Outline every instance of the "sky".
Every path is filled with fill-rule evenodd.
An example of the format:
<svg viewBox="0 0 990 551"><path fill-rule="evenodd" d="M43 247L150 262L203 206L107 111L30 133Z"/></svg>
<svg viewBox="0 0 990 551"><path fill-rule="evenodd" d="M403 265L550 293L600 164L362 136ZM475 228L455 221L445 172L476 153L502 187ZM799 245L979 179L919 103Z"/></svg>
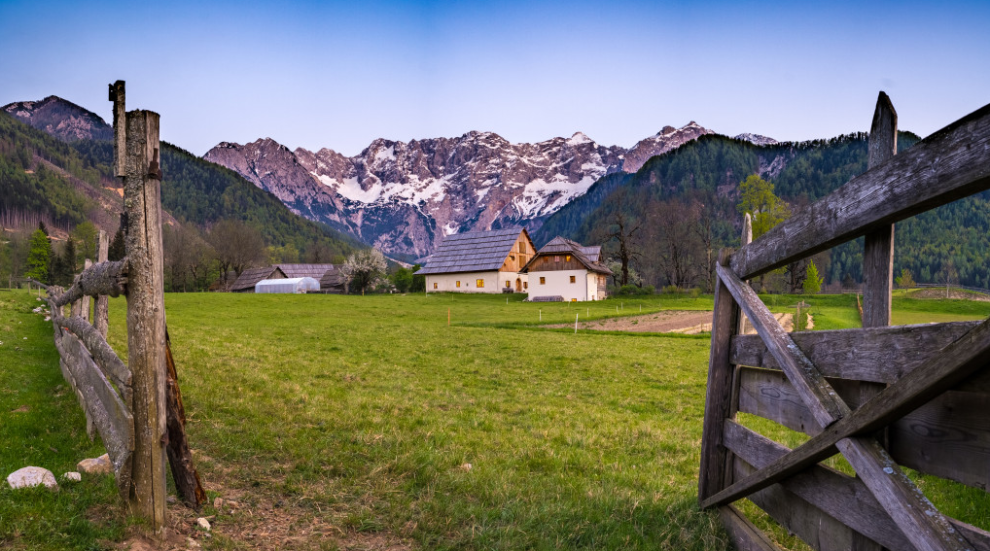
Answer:
<svg viewBox="0 0 990 551"><path fill-rule="evenodd" d="M127 83L127 109L147 109L161 113L161 138L201 156L220 141L245 143L267 136L291 148L329 148L349 156L357 154L376 138L400 140L459 136L472 130L496 132L513 143L540 141L581 131L601 144L629 147L667 125L679 127L693 121L727 136L750 131L783 141L825 138L868 129L879 90L888 92L898 113L900 128L925 136L990 102L990 5L989 1L891 2L812 2L514 1L186 2L69 2L0 0L0 105L56 95L111 119L106 84L122 78Z"/></svg>

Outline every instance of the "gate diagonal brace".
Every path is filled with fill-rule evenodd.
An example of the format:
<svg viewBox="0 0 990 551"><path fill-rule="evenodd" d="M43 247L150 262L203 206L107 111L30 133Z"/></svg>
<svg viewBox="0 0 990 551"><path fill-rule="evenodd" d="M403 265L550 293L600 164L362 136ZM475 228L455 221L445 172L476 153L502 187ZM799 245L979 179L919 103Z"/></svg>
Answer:
<svg viewBox="0 0 990 551"><path fill-rule="evenodd" d="M972 547L903 472L879 443L873 437L844 435L828 446L835 445L856 471L869 489L905 535L919 551L936 550L964 550ZM752 289L747 285L730 269L717 264L716 270L719 277L750 321L820 426L825 429L851 416L851 410L812 363L777 322L773 315ZM772 465L755 473L704 501L702 507L720 505L758 490L755 483L773 474L772 469L792 456L794 451ZM889 392L889 388L871 401L875 402Z"/></svg>

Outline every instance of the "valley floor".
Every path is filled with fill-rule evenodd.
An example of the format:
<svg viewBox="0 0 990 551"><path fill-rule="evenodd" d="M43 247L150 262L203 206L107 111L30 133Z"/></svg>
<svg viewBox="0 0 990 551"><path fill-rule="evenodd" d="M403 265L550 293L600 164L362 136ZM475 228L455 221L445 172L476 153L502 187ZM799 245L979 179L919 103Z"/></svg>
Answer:
<svg viewBox="0 0 990 551"><path fill-rule="evenodd" d="M169 327L188 418L188 433L211 502L199 515L179 505L169 505L174 548L247 549L723 549L730 547L716 515L697 510L696 489L708 354L708 337L645 335L572 329L575 315L591 322L624 314L664 316L667 310L711 311L712 297L649 297L576 305L521 302L519 297L451 295L294 296L290 295L168 294L166 300ZM0 418L0 470L5 475L29 462L60 472L99 449L84 437L83 415L62 382L48 324L31 312L36 300L24 292L0 292ZM96 480L52 493L0 491L0 546L15 549L85 549L118 547L134 533L109 481ZM801 298L811 303L816 330L856 326L855 297L850 296L766 298L781 313ZM918 319L928 316L987 317L990 305L901 299L894 306ZM111 343L121 356L126 355L123 299L111 300ZM987 527L990 504L966 494L976 505L951 497L970 512L965 521ZM209 535L192 527L197 516L208 516L214 527ZM33 343L31 350L8 346L23 334ZM788 546L801 548L778 529L773 536ZM21 405L31 405L29 412L12 413Z"/></svg>

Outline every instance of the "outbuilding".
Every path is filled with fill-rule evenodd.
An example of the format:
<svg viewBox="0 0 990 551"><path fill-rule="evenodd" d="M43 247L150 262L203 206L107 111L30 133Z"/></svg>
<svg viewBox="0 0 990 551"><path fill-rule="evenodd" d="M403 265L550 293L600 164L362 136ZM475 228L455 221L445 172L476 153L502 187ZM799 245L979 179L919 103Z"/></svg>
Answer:
<svg viewBox="0 0 990 551"><path fill-rule="evenodd" d="M301 277L299 278L291 278L271 279L259 281L255 286L255 293L274 293L297 294L303 294L309 291L320 291L320 282L311 277Z"/></svg>
<svg viewBox="0 0 990 551"><path fill-rule="evenodd" d="M601 261L600 246L586 247L568 239L558 236L542 247L530 261L520 271L528 275L530 285L529 296L531 301L552 300L562 296L564 301L587 301L604 300L607 296L606 285L608 276L613 274Z"/></svg>

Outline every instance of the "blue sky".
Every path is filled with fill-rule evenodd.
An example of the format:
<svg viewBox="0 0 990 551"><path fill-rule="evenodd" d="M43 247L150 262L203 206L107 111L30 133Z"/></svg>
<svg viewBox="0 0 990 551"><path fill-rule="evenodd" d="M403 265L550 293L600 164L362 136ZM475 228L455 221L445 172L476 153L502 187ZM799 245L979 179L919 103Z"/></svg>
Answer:
<svg viewBox="0 0 990 551"><path fill-rule="evenodd" d="M549 2L61 2L0 0L0 104L57 95L111 118L105 85L119 78L128 81L128 109L145 108L162 114L162 138L200 155L220 141L246 142L268 136L290 147L329 148L354 156L377 136L397 140L460 135L471 130L495 131L512 142L533 142L582 131L601 144L629 146L669 124L680 127L692 120L723 134L753 132L784 140L824 138L868 128L878 90L886 90L898 111L901 128L925 135L990 102L990 2Z"/></svg>

